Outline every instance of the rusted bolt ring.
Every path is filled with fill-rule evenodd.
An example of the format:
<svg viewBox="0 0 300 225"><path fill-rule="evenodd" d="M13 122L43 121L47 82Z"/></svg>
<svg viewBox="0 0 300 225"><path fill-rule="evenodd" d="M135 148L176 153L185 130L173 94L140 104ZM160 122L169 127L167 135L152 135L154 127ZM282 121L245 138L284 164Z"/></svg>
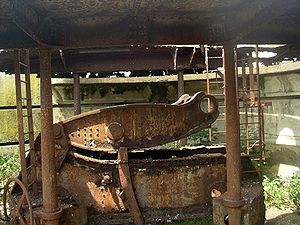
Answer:
<svg viewBox="0 0 300 225"><path fill-rule="evenodd" d="M244 206L245 202L245 200L246 199L242 198L238 200L234 200L230 199L226 196L226 193L225 193L222 199L222 202L224 206L231 208L242 208L240 207Z"/></svg>
<svg viewBox="0 0 300 225"><path fill-rule="evenodd" d="M56 220L60 218L61 218L63 210L62 208L58 208L54 209L50 211L49 211L46 209L44 209L40 212L41 216L42 219L48 221L52 220Z"/></svg>
<svg viewBox="0 0 300 225"><path fill-rule="evenodd" d="M115 141L119 141L123 138L124 134L124 128L121 123L115 122L113 122L109 124L107 128L107 137L111 140Z"/></svg>

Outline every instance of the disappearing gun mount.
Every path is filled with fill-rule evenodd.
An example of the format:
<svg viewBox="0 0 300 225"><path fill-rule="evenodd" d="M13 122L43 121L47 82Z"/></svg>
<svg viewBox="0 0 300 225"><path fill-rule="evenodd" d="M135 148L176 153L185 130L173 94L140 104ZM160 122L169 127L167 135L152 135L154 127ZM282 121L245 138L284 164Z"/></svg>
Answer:
<svg viewBox="0 0 300 225"><path fill-rule="evenodd" d="M158 103L150 104L135 104L110 107L89 112L78 115L54 125L55 143L61 146L62 149L67 149L72 146L91 151L110 151L114 149L125 148L132 149L153 147L186 137L193 133L209 127L217 118L219 114L217 102L214 96L206 95L202 92L198 92L191 97L186 94L182 95L174 104L162 104ZM212 108L209 112L205 112L207 105L204 104L210 99Z"/></svg>
<svg viewBox="0 0 300 225"><path fill-rule="evenodd" d="M132 184L128 162L128 151L140 148L146 148L160 145L186 137L191 134L209 127L217 118L219 114L217 101L213 96L207 95L202 92L199 92L191 96L184 94L174 104L135 104L110 107L89 112L78 115L54 125L55 143L57 147L57 157L56 166L58 171L60 170L71 146L88 151L108 152L113 151L118 151L118 168L120 183L125 196L125 204L128 209L134 224L139 225L144 224L144 219L138 205ZM207 104L209 98L212 108L207 111Z"/></svg>

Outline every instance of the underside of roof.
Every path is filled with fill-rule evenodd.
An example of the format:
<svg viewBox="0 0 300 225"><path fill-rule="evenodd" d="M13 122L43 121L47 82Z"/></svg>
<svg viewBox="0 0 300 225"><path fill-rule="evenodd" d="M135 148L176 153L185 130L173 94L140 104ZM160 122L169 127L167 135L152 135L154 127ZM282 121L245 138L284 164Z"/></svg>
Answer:
<svg viewBox="0 0 300 225"><path fill-rule="evenodd" d="M17 48L34 47L41 45L56 47L62 49L113 46L143 45L148 46L168 44L219 44L231 40L240 43L298 43L300 35L300 7L299 0L204 0L155 0L39 0L0 0L0 48Z"/></svg>

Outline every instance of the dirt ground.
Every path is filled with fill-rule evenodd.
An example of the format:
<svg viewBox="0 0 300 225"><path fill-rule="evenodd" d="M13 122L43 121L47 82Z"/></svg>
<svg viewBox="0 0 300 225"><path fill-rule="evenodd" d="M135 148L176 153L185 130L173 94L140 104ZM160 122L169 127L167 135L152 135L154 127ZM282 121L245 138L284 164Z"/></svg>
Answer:
<svg viewBox="0 0 300 225"><path fill-rule="evenodd" d="M275 208L271 208L266 211L266 221L265 225L300 225L300 211L292 210L290 209L282 210Z"/></svg>

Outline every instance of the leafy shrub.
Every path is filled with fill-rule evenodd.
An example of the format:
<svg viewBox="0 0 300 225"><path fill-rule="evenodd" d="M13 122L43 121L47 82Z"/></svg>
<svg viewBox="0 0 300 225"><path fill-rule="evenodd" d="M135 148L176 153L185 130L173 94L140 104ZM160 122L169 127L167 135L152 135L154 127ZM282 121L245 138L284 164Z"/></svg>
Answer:
<svg viewBox="0 0 300 225"><path fill-rule="evenodd" d="M293 204L292 203L289 197L289 183L277 176L275 177L269 176L265 176L263 182L264 191L265 195L265 203L267 208L274 207L275 207L280 209L289 207Z"/></svg>
<svg viewBox="0 0 300 225"><path fill-rule="evenodd" d="M187 145L190 146L197 146L202 145L209 146L210 144L209 136L209 132L208 129L203 129L205 130L202 130L193 134L188 137L188 141ZM216 132L217 130L217 128L212 128L212 132ZM212 136L213 140L211 141L215 141L215 136Z"/></svg>
<svg viewBox="0 0 300 225"><path fill-rule="evenodd" d="M293 202L297 208L300 208L300 171L299 171L294 174L295 175L291 178L290 182L289 191L289 196L290 198Z"/></svg>
<svg viewBox="0 0 300 225"><path fill-rule="evenodd" d="M13 153L11 154L6 154L0 155L0 188L2 189L9 178L17 176L20 170L20 166L19 157L18 153ZM0 195L2 196L2 191Z"/></svg>

